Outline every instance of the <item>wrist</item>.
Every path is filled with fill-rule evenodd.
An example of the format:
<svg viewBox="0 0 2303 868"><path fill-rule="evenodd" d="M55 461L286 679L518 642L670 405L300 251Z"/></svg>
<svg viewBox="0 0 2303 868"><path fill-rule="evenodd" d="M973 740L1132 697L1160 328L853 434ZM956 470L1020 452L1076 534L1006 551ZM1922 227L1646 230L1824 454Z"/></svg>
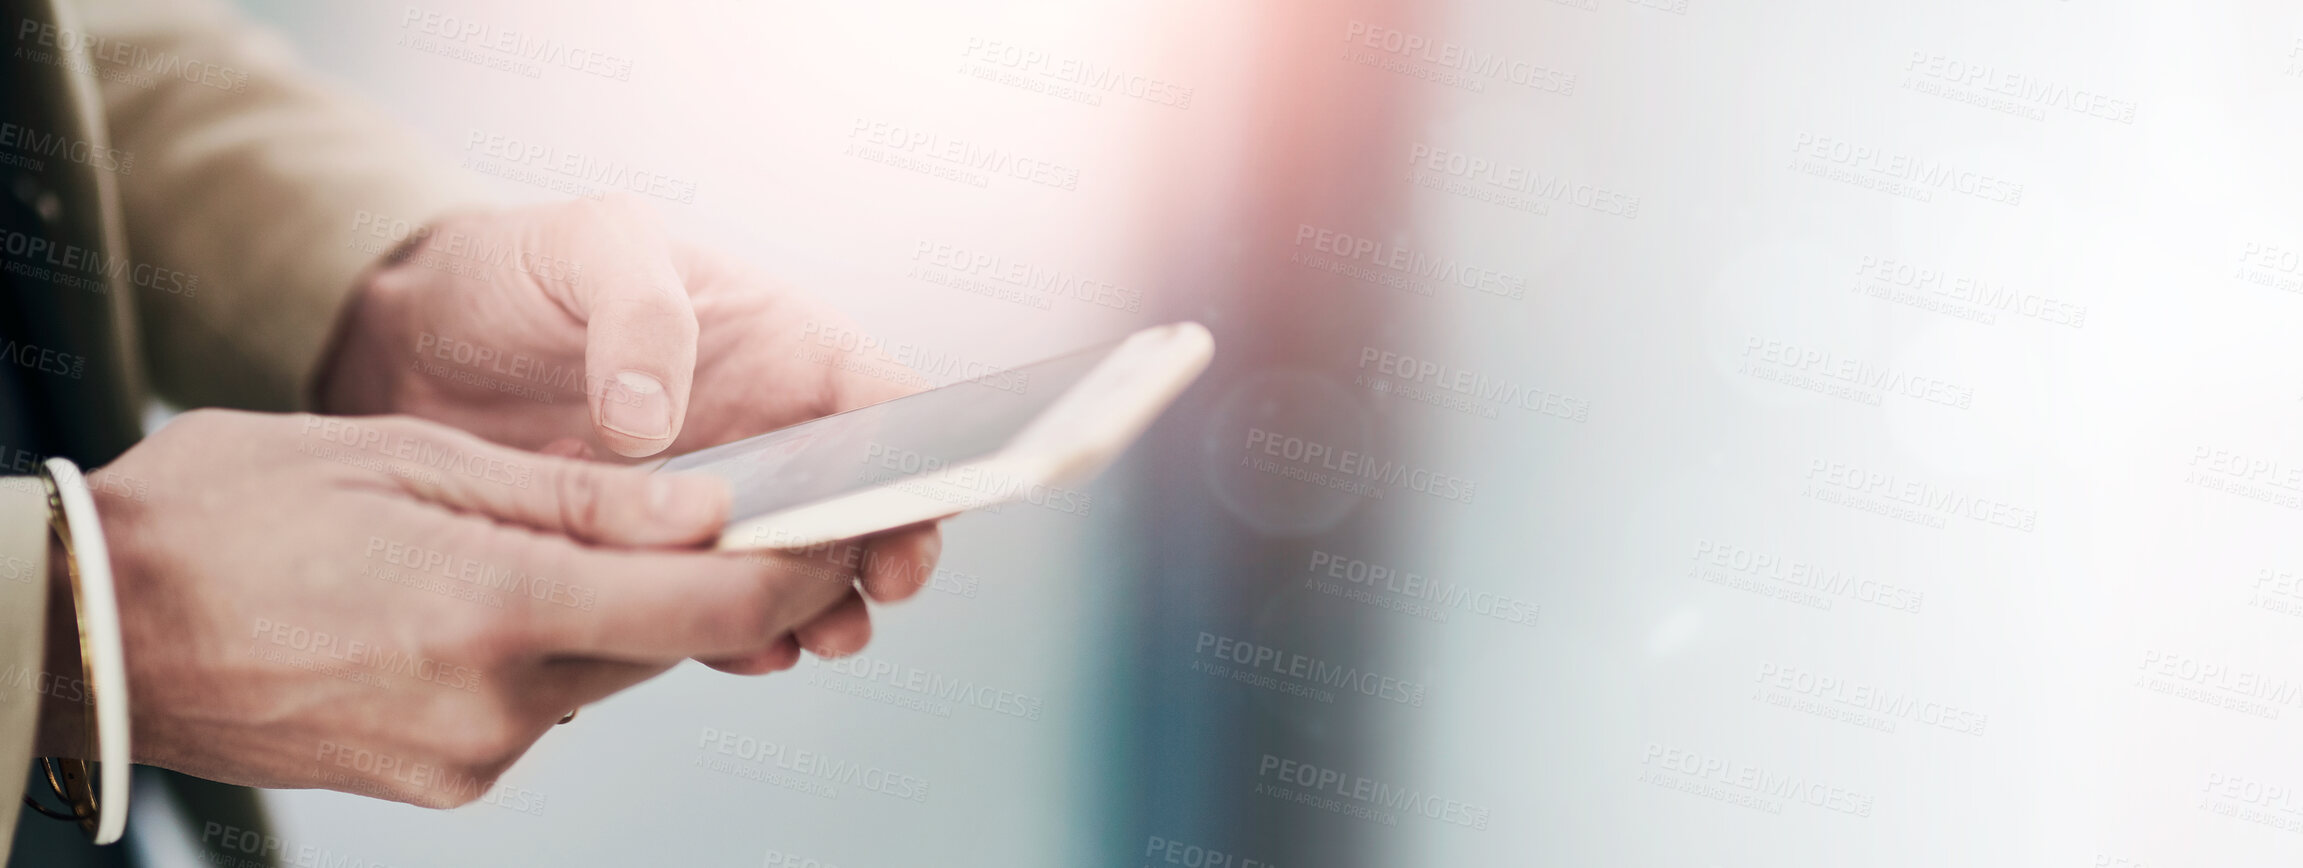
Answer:
<svg viewBox="0 0 2303 868"><path fill-rule="evenodd" d="M390 376L375 362L378 340L373 333L379 312L376 296L382 292L377 286L393 267L391 256L362 271L345 305L310 385L309 406L317 413L333 415L365 415L383 412L389 404Z"/></svg>
<svg viewBox="0 0 2303 868"><path fill-rule="evenodd" d="M131 755L122 632L106 537L87 477L67 458L51 458L42 465L50 510L50 556L47 640L43 649L41 723L34 739L53 751L45 756L66 757L60 777L55 764L49 764L50 779L94 844L118 842L124 832ZM96 760L95 766L73 760Z"/></svg>
<svg viewBox="0 0 2303 868"><path fill-rule="evenodd" d="M48 543L47 608L43 657L38 671L32 674L33 687L39 699L39 723L35 736L34 755L89 759L94 745L88 743L89 704L68 560L63 544L51 534Z"/></svg>
<svg viewBox="0 0 2303 868"><path fill-rule="evenodd" d="M40 699L39 725L35 737L35 756L95 759L96 745L90 741L95 699L85 668L86 659L81 632L81 615L73 586L71 556L63 540L52 531L47 534L46 609L42 662L38 672L32 674L33 686ZM78 486L90 495L107 546L102 558L108 563L117 587L128 580L116 541L135 540L138 536L121 525L136 520L148 492L139 480L123 480L103 469L82 476Z"/></svg>
<svg viewBox="0 0 2303 868"><path fill-rule="evenodd" d="M368 415L392 412L395 373L391 352L404 330L396 313L405 306L394 302L404 295L411 281L407 271L421 268L421 255L436 232L437 223L416 227L358 274L323 353L321 365L311 380L309 400L313 411L331 415Z"/></svg>

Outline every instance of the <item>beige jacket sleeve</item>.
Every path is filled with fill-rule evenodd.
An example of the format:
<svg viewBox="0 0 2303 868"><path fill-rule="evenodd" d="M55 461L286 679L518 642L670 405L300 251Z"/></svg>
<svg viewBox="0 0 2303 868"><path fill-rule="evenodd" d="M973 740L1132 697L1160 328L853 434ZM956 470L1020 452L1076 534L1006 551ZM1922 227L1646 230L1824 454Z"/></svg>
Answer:
<svg viewBox="0 0 2303 868"><path fill-rule="evenodd" d="M0 768L20 776L31 760L38 724L40 671L44 658L48 563L48 509L44 492L35 477L0 477ZM6 863L21 800L13 796L0 799L0 863ZM15 790L13 783L0 792Z"/></svg>
<svg viewBox="0 0 2303 868"><path fill-rule="evenodd" d="M299 409L308 403L311 382L356 278L380 253L373 238L354 239L353 222L365 213L421 225L451 210L487 201L457 171L363 103L323 86L298 65L283 42L216 0L84 0L74 5L93 40L88 50L100 87L111 144L126 162L118 178L131 259L138 269L133 290L146 365L159 395L182 406L221 405L255 409Z"/></svg>

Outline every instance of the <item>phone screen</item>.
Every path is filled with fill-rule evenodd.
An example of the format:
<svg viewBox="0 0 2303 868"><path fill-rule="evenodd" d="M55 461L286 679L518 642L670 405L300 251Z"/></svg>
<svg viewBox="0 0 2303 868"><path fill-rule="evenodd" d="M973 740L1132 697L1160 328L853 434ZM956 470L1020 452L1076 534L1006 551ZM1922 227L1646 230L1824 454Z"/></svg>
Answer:
<svg viewBox="0 0 2303 868"><path fill-rule="evenodd" d="M813 503L906 477L930 472L994 454L1119 346L1115 342L814 420L669 459L657 472L710 474L726 481L733 492L730 524ZM884 362L877 368L892 376L899 370Z"/></svg>

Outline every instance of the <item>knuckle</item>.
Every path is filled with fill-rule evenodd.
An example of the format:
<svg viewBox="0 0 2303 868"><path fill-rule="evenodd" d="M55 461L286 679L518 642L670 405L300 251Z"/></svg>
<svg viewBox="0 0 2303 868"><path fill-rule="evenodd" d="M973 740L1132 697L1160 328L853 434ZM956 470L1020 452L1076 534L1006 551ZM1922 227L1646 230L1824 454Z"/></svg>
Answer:
<svg viewBox="0 0 2303 868"><path fill-rule="evenodd" d="M636 272L619 284L616 292L598 302L589 318L594 323L608 323L621 328L657 330L686 341L693 341L701 331L697 319L679 287L644 272Z"/></svg>
<svg viewBox="0 0 2303 868"><path fill-rule="evenodd" d="M492 789L497 781L501 778L525 751L524 745L496 759L467 765L457 770L461 775L461 779L454 788L454 795L461 797L468 803Z"/></svg>
<svg viewBox="0 0 2303 868"><path fill-rule="evenodd" d="M374 418L373 423L386 431L403 436L424 437L435 440L442 439L442 435L450 433L453 429L445 429L416 416L402 413L382 416Z"/></svg>
<svg viewBox="0 0 2303 868"><path fill-rule="evenodd" d="M475 788L481 792L467 792L466 788L450 789L427 787L411 783L401 785L400 801L420 807L437 810L448 810L460 807L476 800L486 788Z"/></svg>
<svg viewBox="0 0 2303 868"><path fill-rule="evenodd" d="M224 424L234 415L231 411L217 408L194 408L181 413L171 420L171 424L187 426L193 428L204 428ZM308 415L299 413L299 417Z"/></svg>
<svg viewBox="0 0 2303 868"><path fill-rule="evenodd" d="M851 578L854 573L833 562L815 558L795 558L787 561L776 572L772 580L785 587L788 594L813 586L833 584Z"/></svg>
<svg viewBox="0 0 2303 868"><path fill-rule="evenodd" d="M571 200L562 205L562 218L578 222L612 222L626 218L627 212L617 203L605 198L597 199L587 197Z"/></svg>
<svg viewBox="0 0 2303 868"><path fill-rule="evenodd" d="M256 433L265 420L251 414L225 409L202 408L185 411L166 423L169 430L180 431L189 439L207 441L219 440L245 433ZM291 427L284 429L290 432L305 430L304 419L282 420Z"/></svg>
<svg viewBox="0 0 2303 868"><path fill-rule="evenodd" d="M730 595L723 605L707 609L705 629L708 635L724 637L732 643L755 641L763 644L773 639L780 631L781 593L763 581L754 581L744 585Z"/></svg>
<svg viewBox="0 0 2303 868"><path fill-rule="evenodd" d="M477 715L459 727L451 729L440 748L449 765L463 768L469 778L483 777L478 772L502 764L507 766L525 747L521 732L499 714Z"/></svg>
<svg viewBox="0 0 2303 868"><path fill-rule="evenodd" d="M432 656L443 665L475 665L485 668L519 657L525 649L529 639L525 613L518 607L495 609L475 606L433 618L432 639L428 643Z"/></svg>
<svg viewBox="0 0 2303 868"><path fill-rule="evenodd" d="M553 472L553 492L556 499L561 526L582 532L590 532L603 526L603 516L608 498L607 485L602 475L587 468L563 462Z"/></svg>
<svg viewBox="0 0 2303 868"><path fill-rule="evenodd" d="M809 650L822 659L838 659L861 652L870 642L870 632L867 628L859 630L839 630L827 631L813 635L807 645Z"/></svg>
<svg viewBox="0 0 2303 868"><path fill-rule="evenodd" d="M466 683L463 678L468 677L476 681L480 673L497 669L505 662L521 658L526 655L532 643L531 635L534 628L527 623L528 617L513 607L506 610L471 619L471 623L451 640L439 661L443 667L469 667L471 672L456 672L458 684Z"/></svg>

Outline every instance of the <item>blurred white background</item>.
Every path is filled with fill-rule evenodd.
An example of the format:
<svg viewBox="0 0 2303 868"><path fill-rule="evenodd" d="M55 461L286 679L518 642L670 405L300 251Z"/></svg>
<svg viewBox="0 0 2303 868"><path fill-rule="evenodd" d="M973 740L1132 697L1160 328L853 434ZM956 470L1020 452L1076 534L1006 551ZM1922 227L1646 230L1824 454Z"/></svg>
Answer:
<svg viewBox="0 0 2303 868"><path fill-rule="evenodd" d="M1819 2L1096 3L618 4L445 0L427 5L250 3L318 67L426 135L449 172L512 139L693 183L693 202L653 200L681 234L724 247L825 296L890 341L995 366L1019 363L1167 318L1215 324L1226 361L1130 463L1098 483L1086 518L1026 507L959 519L946 533L950 592L880 612L871 656L1038 699L1037 721L961 706L945 716L856 697L818 665L756 681L685 668L596 708L546 739L504 781L513 798L442 814L324 793L274 794L284 840L368 865L776 865L779 854L837 865L1188 865L1166 839L1279 865L2292 865L2303 852L2303 580L2303 459L2302 266L2303 8L2023 0L1854 6ZM1239 467L1244 427L1282 428L1476 484L1470 503L1398 487L1360 498ZM1375 671L1426 687L1421 708L1344 694L1324 703L1205 676L1202 630ZM706 731L735 732L930 782L920 802L842 784L814 794L698 768ZM1484 830L1373 805L1374 821L1268 797L1266 757L1313 764L1486 811ZM1141 309L960 291L921 254L944 245L1142 291ZM1425 279L1423 295L1296 264L1307 225L1500 276L1488 288ZM425 22L453 19L628 61L628 81L427 40ZM1305 586L1322 554L1415 572L1450 590L1445 621L1398 611L1429 596L1336 577L1355 599ZM1041 179L857 155L900 130L1006 164L1052 167ZM1106 91L1054 96L1065 61L1190 90L1188 107ZM1362 361L1388 352L1444 365L1419 381ZM512 201L555 199L553 189L472 172ZM1474 610L1501 596L1536 612L1531 625ZM1364 258L1365 274L1413 278Z"/></svg>

